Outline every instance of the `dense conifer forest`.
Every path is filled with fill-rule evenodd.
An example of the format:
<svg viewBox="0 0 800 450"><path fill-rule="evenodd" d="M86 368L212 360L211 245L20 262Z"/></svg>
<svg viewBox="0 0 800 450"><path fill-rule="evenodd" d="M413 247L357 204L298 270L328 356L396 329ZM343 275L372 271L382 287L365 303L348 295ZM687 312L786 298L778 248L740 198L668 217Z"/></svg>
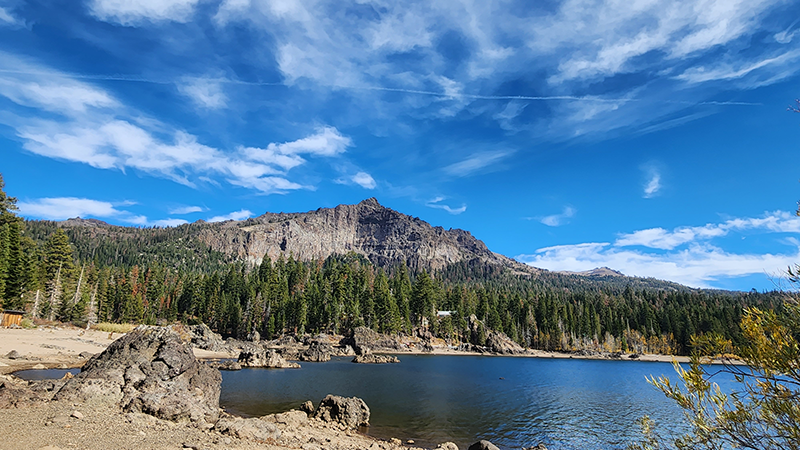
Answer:
<svg viewBox="0 0 800 450"><path fill-rule="evenodd" d="M15 199L6 195L0 177L0 300L3 308L23 310L36 319L79 323L100 322L163 324L174 322L205 323L223 335L243 337L254 330L269 338L285 333L343 333L361 325L386 333L415 333L421 326L454 345L470 339L480 346L488 330L500 331L527 348L558 351L589 350L687 354L692 335L714 333L738 343L741 339L740 320L744 306L779 307L782 293L737 292L698 290L656 280L616 276L590 277L554 273L518 274L506 268L473 262L458 263L432 273L411 271L404 265L377 267L359 254L332 256L323 261L297 261L289 254L253 267L208 249L194 237L193 223L173 228L126 228L125 238L110 239L91 227L64 227L53 221L24 221L15 214ZM482 324L477 338L468 332L469 315L475 315Z"/></svg>

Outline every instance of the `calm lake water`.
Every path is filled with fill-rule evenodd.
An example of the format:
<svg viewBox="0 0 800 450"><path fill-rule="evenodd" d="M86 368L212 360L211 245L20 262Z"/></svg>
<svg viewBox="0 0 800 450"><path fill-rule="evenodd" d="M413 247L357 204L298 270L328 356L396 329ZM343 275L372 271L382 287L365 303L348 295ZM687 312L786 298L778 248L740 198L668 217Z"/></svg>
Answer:
<svg viewBox="0 0 800 450"><path fill-rule="evenodd" d="M252 416L281 412L298 407L306 400L312 400L315 405L327 394L361 397L371 409L369 434L383 438L413 439L417 445L432 447L441 442L452 441L464 448L479 439L488 439L503 449L526 447L544 443L549 450L570 449L619 449L641 436L637 420L647 414L665 430L679 431L684 426L682 412L644 379L650 375L676 377L672 364L631 361L597 361L593 360L460 356L399 355L401 364L374 365L354 364L347 357L324 363L302 363L302 369L248 369L224 373L220 405L230 412Z"/></svg>

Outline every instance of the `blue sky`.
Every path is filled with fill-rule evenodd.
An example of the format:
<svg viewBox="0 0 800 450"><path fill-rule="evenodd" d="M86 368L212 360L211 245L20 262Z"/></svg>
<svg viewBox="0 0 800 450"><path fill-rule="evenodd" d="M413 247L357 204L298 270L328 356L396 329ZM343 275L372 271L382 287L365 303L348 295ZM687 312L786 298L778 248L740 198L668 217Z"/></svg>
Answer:
<svg viewBox="0 0 800 450"><path fill-rule="evenodd" d="M58 1L0 0L0 168L10 194L18 197L21 214L31 218L93 217L119 225L168 226L198 220L242 219L268 212L306 211L376 197L384 205L440 226L467 229L495 251L545 269L578 271L606 265L627 274L674 280L691 286L749 290L774 288L783 269L800 260L800 220L793 214L800 195L800 116L786 111L800 94L800 3L789 1L757 0L692 1L673 0L494 2L272 1L250 0L114 0Z"/></svg>

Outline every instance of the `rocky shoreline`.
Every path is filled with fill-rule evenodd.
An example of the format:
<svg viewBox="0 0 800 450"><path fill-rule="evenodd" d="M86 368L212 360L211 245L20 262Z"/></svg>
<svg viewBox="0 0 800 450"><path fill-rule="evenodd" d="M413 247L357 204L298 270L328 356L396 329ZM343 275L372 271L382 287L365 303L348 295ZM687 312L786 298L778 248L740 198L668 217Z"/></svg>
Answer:
<svg viewBox="0 0 800 450"><path fill-rule="evenodd" d="M370 409L361 399L327 395L316 407L308 400L301 409L261 417L245 418L229 415L219 408L221 376L218 370L197 360L192 351L192 337L172 328L154 327L139 327L111 344L102 352L89 359L76 377L68 375L59 380L24 381L12 375L0 375L0 430L7 439L0 440L0 448L34 448L50 450L72 448L98 449L103 448L182 448L203 449L232 448L236 449L267 448L314 450L328 449L335 450L357 449L386 450L413 448L396 439L381 440L359 433L359 429L369 426ZM457 449L454 443L442 443L441 448Z"/></svg>

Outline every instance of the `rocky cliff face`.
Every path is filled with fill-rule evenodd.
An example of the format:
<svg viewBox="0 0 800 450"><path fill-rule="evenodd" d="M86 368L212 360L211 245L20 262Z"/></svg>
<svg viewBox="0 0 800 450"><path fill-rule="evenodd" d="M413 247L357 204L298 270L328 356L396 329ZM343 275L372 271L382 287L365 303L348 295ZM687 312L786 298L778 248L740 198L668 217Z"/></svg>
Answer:
<svg viewBox="0 0 800 450"><path fill-rule="evenodd" d="M305 213L281 214L268 213L256 218L241 222L233 221L206 226L199 234L199 239L213 249L259 265L265 254L274 260L282 254L301 260L324 259L331 255L354 252L364 256L376 265L392 265L404 261L412 268L439 269L453 263L477 259L483 262L517 267L522 265L490 251L485 244L465 230L434 227L420 219L406 215L380 205L374 197L353 205L340 205L334 208L323 208Z"/></svg>

